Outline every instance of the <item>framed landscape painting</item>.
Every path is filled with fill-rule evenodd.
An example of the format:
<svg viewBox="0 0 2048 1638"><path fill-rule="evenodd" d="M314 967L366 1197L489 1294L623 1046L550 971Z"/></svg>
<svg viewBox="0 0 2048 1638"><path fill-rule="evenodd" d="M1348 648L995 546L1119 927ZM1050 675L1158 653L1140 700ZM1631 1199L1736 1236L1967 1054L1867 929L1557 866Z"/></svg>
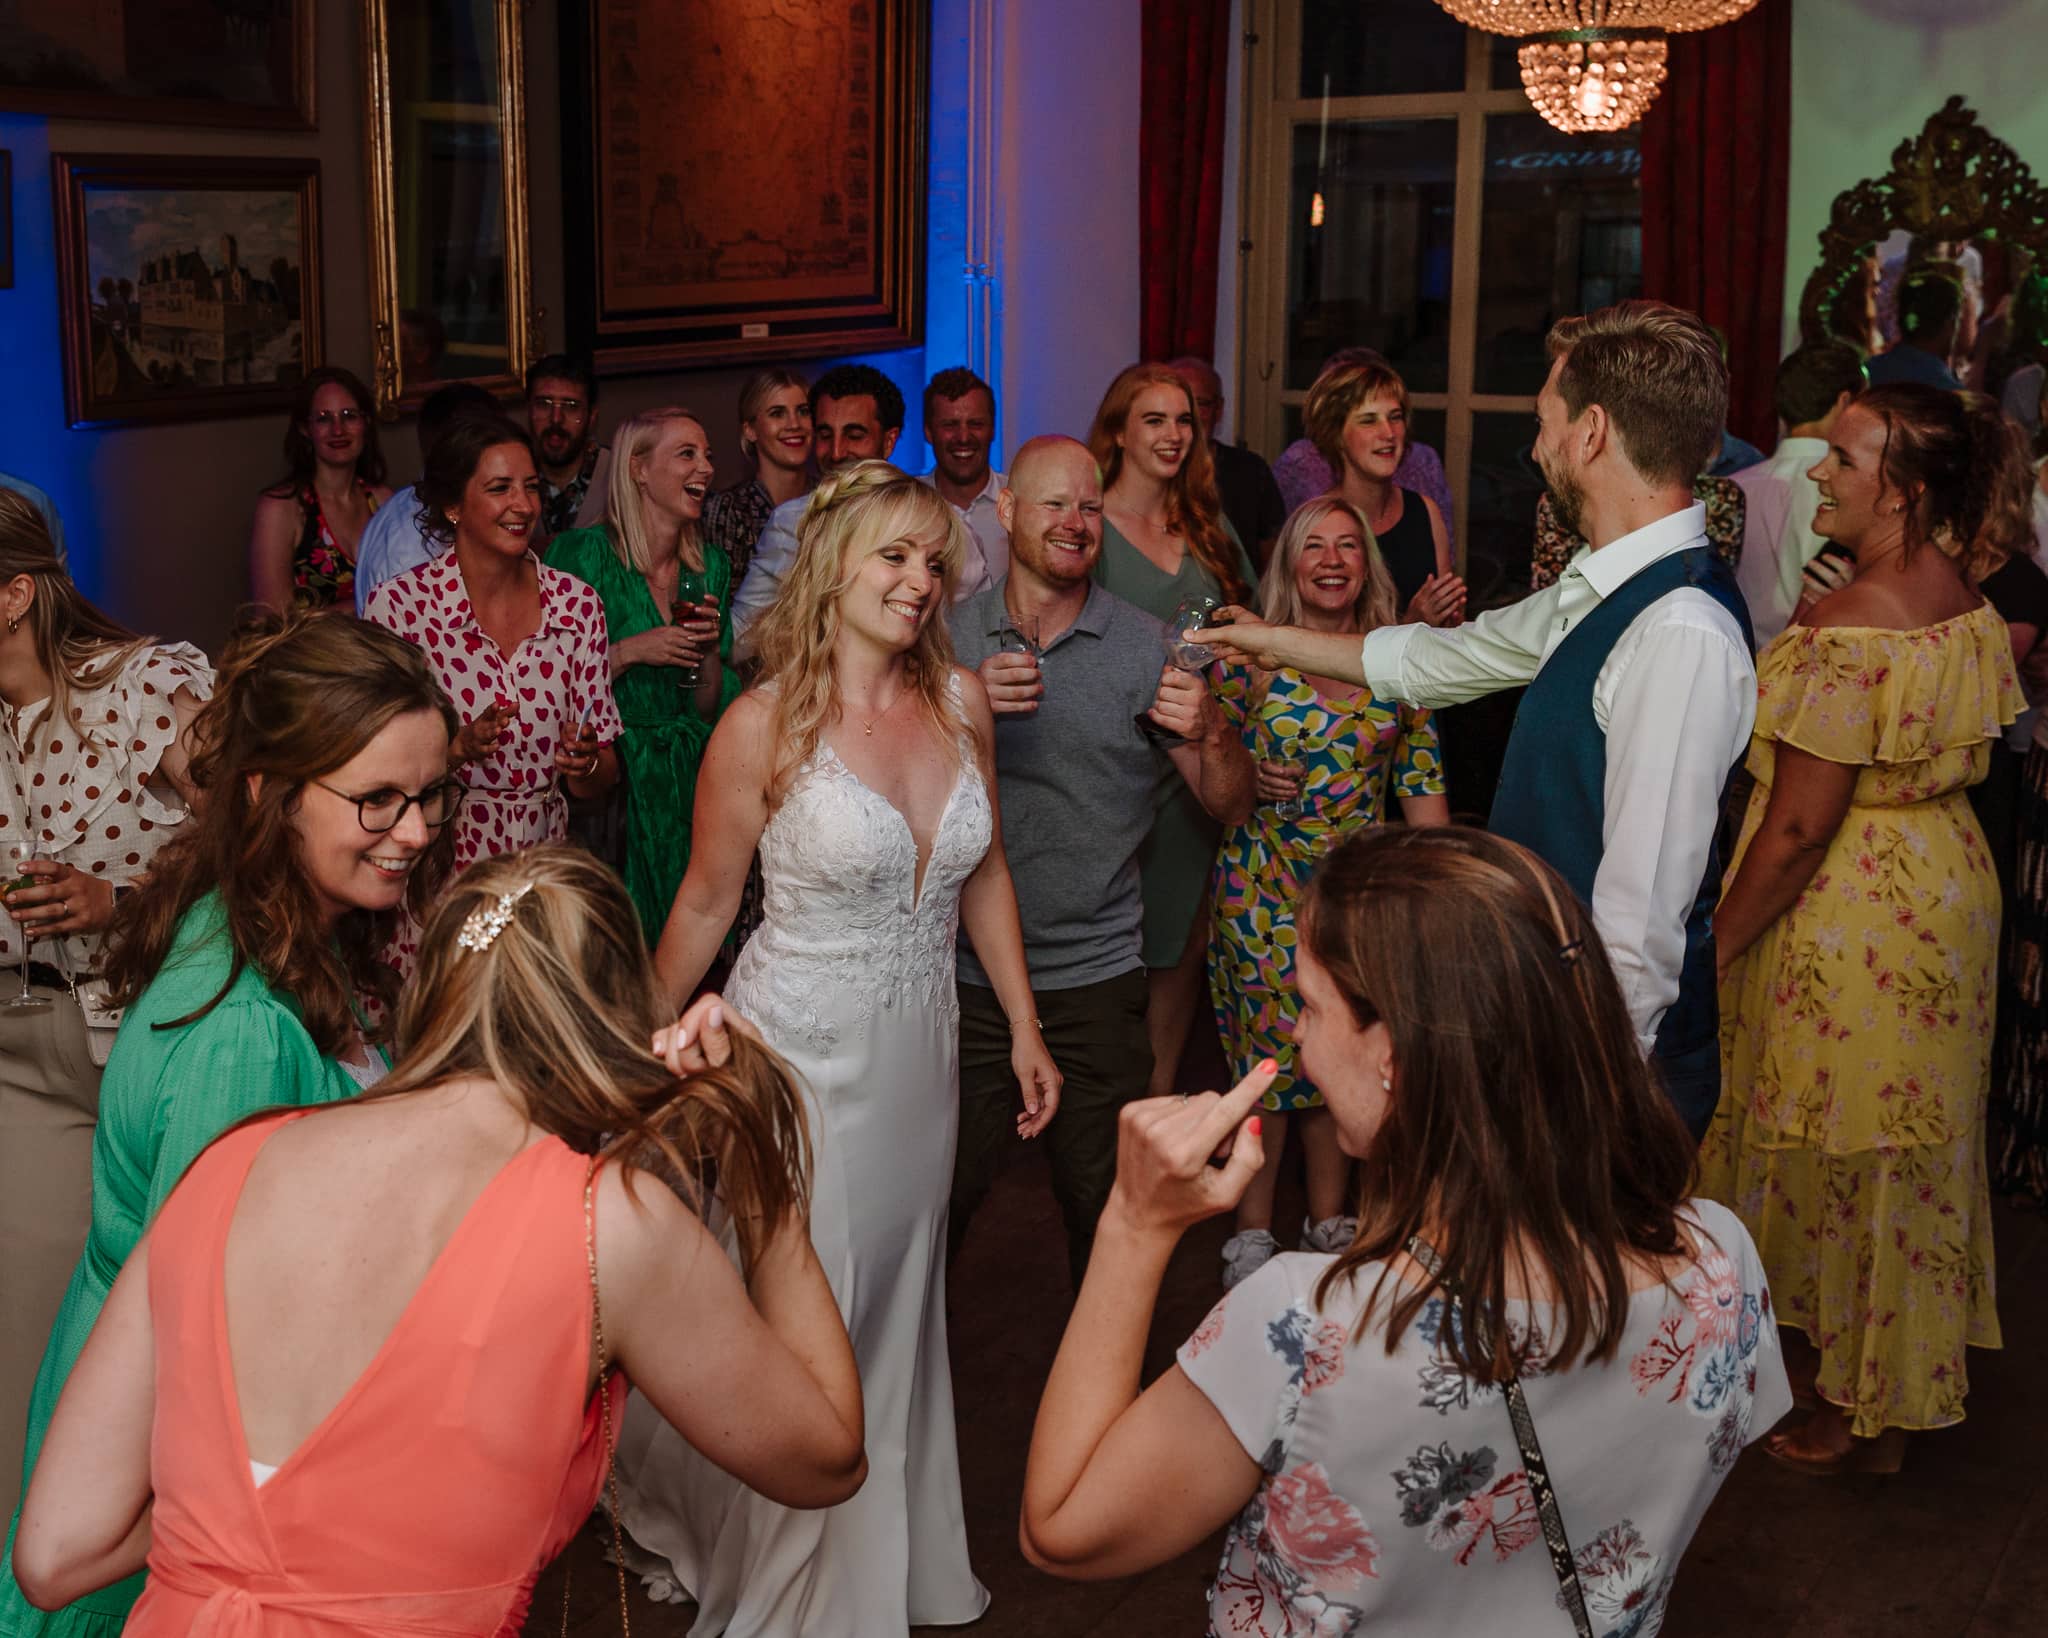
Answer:
<svg viewBox="0 0 2048 1638"><path fill-rule="evenodd" d="M0 7L0 109L76 118L309 129L315 124L313 50L314 0L6 0Z"/></svg>
<svg viewBox="0 0 2048 1638"><path fill-rule="evenodd" d="M925 95L929 0L697 0L561 0L566 256L569 338L609 372L900 347L921 339L926 151Z"/></svg>
<svg viewBox="0 0 2048 1638"><path fill-rule="evenodd" d="M57 223L59 321L63 343L67 413L73 426L278 411L287 405L301 376L322 361L318 161L60 154L52 157Z"/></svg>

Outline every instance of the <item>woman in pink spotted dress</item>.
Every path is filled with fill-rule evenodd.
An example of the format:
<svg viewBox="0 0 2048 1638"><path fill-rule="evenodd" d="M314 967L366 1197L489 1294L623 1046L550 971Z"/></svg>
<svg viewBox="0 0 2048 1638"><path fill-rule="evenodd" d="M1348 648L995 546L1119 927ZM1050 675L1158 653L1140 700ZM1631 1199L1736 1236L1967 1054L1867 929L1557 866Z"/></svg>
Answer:
<svg viewBox="0 0 2048 1638"><path fill-rule="evenodd" d="M597 594L581 580L541 564L529 544L540 515L539 477L528 436L510 421L477 419L459 426L437 443L418 486L426 531L447 544L433 560L378 586L367 601L366 617L418 645L464 721L449 754L467 789L455 830L456 866L567 836L567 793L583 799L603 794L619 776L613 742L622 730L608 676L606 627ZM417 929L406 924L387 957L409 974L416 951Z"/></svg>

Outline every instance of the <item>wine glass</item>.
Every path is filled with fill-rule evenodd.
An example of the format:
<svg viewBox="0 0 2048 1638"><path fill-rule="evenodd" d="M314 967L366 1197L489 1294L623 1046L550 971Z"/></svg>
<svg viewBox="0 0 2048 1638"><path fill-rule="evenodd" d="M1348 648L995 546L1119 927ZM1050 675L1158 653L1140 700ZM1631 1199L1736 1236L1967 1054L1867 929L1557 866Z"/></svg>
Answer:
<svg viewBox="0 0 2048 1638"><path fill-rule="evenodd" d="M36 885L38 878L25 872L21 867L43 855L35 842L23 840L6 843L5 850L10 867L10 878L0 892L6 894ZM33 993L30 979L32 937L16 920L22 942L20 993L0 1005L12 1010L47 1010L52 1005L50 1001Z"/></svg>
<svg viewBox="0 0 2048 1638"><path fill-rule="evenodd" d="M672 623L678 627L703 619L703 613L692 598L677 598L672 607ZM695 690L701 678L701 664L688 664L676 668L679 689L686 696Z"/></svg>
<svg viewBox="0 0 2048 1638"><path fill-rule="evenodd" d="M1199 674L1215 661L1216 655L1209 646L1188 640L1187 633L1215 624L1215 616L1224 606L1222 599L1210 594L1197 594L1181 599L1161 633L1161 640L1169 665L1186 672ZM1138 714L1135 719L1138 729L1156 744L1178 743L1180 737L1156 723L1147 712Z"/></svg>

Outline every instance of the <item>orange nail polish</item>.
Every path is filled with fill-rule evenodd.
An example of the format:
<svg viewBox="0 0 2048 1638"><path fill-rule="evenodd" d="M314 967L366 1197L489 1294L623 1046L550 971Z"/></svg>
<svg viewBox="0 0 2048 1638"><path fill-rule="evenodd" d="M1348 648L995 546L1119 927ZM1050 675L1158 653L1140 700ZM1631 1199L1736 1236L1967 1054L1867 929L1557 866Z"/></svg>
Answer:
<svg viewBox="0 0 2048 1638"><path fill-rule="evenodd" d="M1257 1117L1252 1117L1248 1122L1248 1128L1252 1135L1257 1137L1262 1135L1262 1121Z"/></svg>
<svg viewBox="0 0 2048 1638"><path fill-rule="evenodd" d="M1272 1074L1277 1073L1277 1060L1270 1057L1263 1060L1258 1067L1259 1073Z"/></svg>

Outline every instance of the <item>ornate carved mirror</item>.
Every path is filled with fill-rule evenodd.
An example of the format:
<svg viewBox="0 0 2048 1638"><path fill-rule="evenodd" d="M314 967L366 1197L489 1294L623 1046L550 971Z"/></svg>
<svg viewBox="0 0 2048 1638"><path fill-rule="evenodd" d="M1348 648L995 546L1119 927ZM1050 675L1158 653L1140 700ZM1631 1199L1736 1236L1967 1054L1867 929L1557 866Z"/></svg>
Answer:
<svg viewBox="0 0 2048 1638"><path fill-rule="evenodd" d="M376 401L385 417L416 405L436 384L469 379L493 391L517 390L534 351L527 222L522 0L365 0L364 32Z"/></svg>
<svg viewBox="0 0 2048 1638"><path fill-rule="evenodd" d="M2048 196L2012 148L1978 124L1977 114L1955 95L1893 153L1891 171L1840 193L1832 203L1829 226L1820 234L1821 261L1804 286L1799 311L1801 338L1810 341L1836 335L1870 352L1882 351L1899 337L1894 298L1902 273L1925 262L1944 263L1965 288L1965 328L1958 351L1968 351L1970 329L2013 297L2013 345L2041 357L2048 349L2035 302L2020 299L2048 273Z"/></svg>

